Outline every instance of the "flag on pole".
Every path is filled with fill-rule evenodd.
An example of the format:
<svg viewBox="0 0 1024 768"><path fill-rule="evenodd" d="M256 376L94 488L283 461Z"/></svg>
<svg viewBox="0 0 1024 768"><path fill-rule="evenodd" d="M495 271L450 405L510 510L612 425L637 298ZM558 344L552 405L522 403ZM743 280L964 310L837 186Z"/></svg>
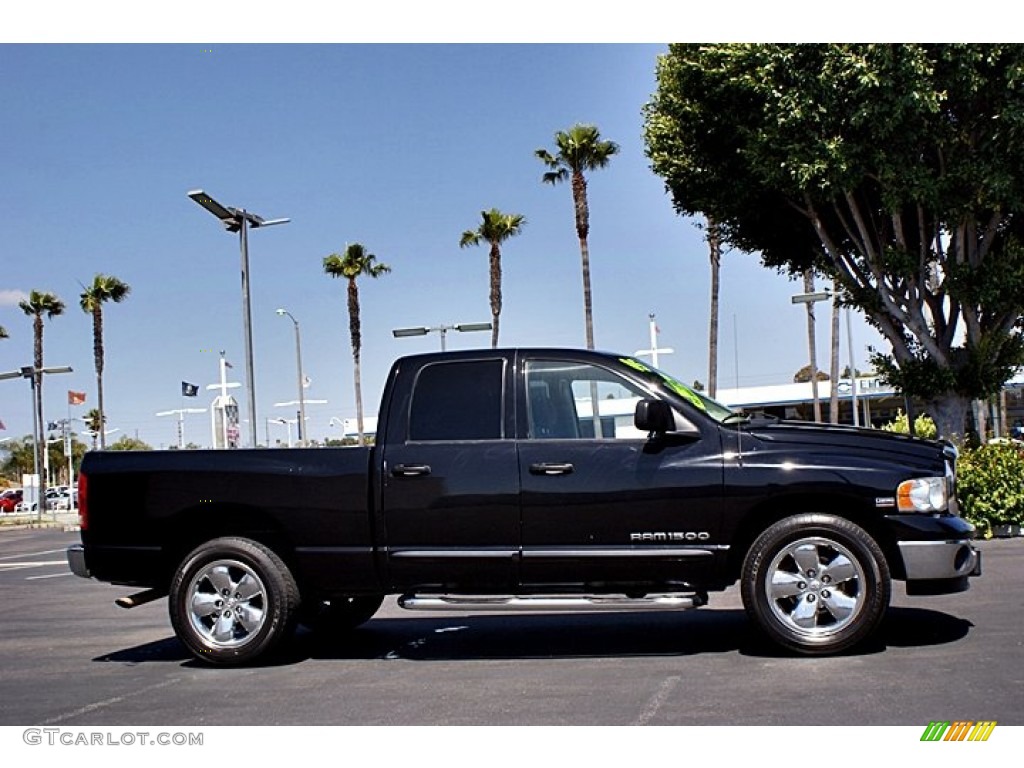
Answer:
<svg viewBox="0 0 1024 768"><path fill-rule="evenodd" d="M309 388L311 385L311 380L309 376L303 376L303 380L302 385L304 389Z"/></svg>
<svg viewBox="0 0 1024 768"><path fill-rule="evenodd" d="M197 397L199 387L197 385L182 381L181 386L181 395L187 397Z"/></svg>
<svg viewBox="0 0 1024 768"><path fill-rule="evenodd" d="M69 390L68 393L68 405L80 405L85 403L86 397L86 393L82 392L77 392Z"/></svg>
<svg viewBox="0 0 1024 768"><path fill-rule="evenodd" d="M231 363L226 360L224 361L226 368L233 369L233 367Z"/></svg>

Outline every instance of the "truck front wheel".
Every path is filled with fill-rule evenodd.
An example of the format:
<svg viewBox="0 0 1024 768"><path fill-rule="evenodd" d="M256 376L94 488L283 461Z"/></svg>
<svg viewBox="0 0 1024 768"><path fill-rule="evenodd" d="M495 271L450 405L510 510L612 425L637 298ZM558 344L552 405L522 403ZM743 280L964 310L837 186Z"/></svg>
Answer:
<svg viewBox="0 0 1024 768"><path fill-rule="evenodd" d="M803 514L784 519L772 525L755 540L745 558L741 578L741 594L747 614L769 638L787 649L810 655L821 655L839 652L860 643L876 630L886 611L891 591L889 570L880 547L865 530L846 519L826 514Z"/></svg>
<svg viewBox="0 0 1024 768"><path fill-rule="evenodd" d="M251 662L271 651L293 632L299 602L299 591L294 578L288 568L276 553L260 543L244 538L227 537L209 541L195 549L186 557L174 576L169 593L169 612L172 625L178 637L197 658L216 664L241 664Z"/></svg>

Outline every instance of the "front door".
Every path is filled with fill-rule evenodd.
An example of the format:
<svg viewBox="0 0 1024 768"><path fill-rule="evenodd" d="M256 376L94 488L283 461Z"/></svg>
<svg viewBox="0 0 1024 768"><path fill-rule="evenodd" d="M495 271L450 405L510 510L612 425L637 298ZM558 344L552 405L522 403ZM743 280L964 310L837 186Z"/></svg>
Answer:
<svg viewBox="0 0 1024 768"><path fill-rule="evenodd" d="M525 361L519 458L522 489L522 580L527 589L599 590L612 583L617 590L681 589L711 570L723 478L719 432L696 418L687 425L695 427L689 437L652 440L633 426L635 403L652 394L619 371L589 362L568 359L532 359Z"/></svg>

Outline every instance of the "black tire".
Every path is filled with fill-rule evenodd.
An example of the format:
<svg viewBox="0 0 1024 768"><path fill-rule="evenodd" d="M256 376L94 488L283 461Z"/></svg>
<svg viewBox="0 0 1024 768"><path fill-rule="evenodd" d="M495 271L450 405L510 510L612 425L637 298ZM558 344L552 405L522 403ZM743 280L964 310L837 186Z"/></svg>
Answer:
<svg viewBox="0 0 1024 768"><path fill-rule="evenodd" d="M301 622L314 631L334 634L347 632L365 623L377 612L384 600L384 595L333 598L328 601L321 601L310 606L304 606Z"/></svg>
<svg viewBox="0 0 1024 768"><path fill-rule="evenodd" d="M168 602L171 622L177 636L196 657L211 664L234 665L250 663L267 656L292 634L296 624L300 595L295 579L288 568L276 553L260 543L244 538L226 537L205 542L187 556L173 577Z"/></svg>
<svg viewBox="0 0 1024 768"><path fill-rule="evenodd" d="M746 556L741 573L741 594L747 614L763 633L780 646L807 655L826 655L846 650L864 641L876 630L888 607L891 590L890 574L883 552L874 539L862 528L846 519L827 514L803 514L784 519L772 525L755 540Z"/></svg>

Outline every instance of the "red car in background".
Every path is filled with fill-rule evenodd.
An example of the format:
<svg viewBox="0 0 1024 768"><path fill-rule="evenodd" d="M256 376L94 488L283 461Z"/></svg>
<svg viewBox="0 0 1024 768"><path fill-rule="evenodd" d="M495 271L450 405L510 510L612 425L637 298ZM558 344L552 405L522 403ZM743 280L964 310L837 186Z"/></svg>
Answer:
<svg viewBox="0 0 1024 768"><path fill-rule="evenodd" d="M9 489L0 494L0 512L7 513L14 512L17 505L23 501L23 489Z"/></svg>

